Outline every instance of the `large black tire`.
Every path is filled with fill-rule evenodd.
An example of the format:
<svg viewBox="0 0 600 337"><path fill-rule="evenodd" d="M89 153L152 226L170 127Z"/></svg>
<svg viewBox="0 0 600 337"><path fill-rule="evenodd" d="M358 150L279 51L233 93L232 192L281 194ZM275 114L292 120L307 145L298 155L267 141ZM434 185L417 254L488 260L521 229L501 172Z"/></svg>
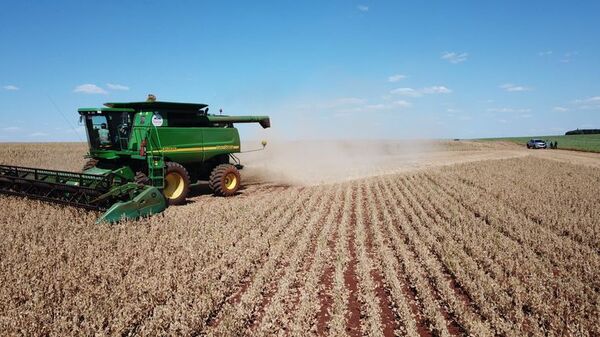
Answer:
<svg viewBox="0 0 600 337"><path fill-rule="evenodd" d="M96 167L97 163L98 165L99 160L91 158L85 163L82 169L82 172L92 168Z"/></svg>
<svg viewBox="0 0 600 337"><path fill-rule="evenodd" d="M164 196L167 200L169 205L179 205L184 203L189 192L191 182L190 181L190 177L188 171L181 165L175 162L167 162L165 173L165 185L163 191Z"/></svg>
<svg viewBox="0 0 600 337"><path fill-rule="evenodd" d="M230 164L221 164L216 166L211 173L209 180L209 186L215 195L228 197L234 195L238 191L240 186L241 180L240 174L236 167Z"/></svg>

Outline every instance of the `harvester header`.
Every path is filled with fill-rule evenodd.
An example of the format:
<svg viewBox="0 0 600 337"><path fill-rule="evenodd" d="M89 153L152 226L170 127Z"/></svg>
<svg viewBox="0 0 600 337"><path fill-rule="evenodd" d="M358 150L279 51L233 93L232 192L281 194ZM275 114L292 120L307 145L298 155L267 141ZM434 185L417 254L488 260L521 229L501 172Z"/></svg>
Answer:
<svg viewBox="0 0 600 337"><path fill-rule="evenodd" d="M217 196L234 196L240 187L241 178L239 171L243 167L234 154L242 151L239 135L234 123L258 123L264 128L270 127L269 116L234 116L209 114L207 104L156 101L152 95L153 99L145 102L107 103L102 108L79 108L80 120L86 127L89 150L87 156L88 160L80 173L0 165L0 193L23 196L106 212L98 220L112 222L125 218L136 218L161 212L169 205L176 205L184 203L192 186L205 181Z"/></svg>

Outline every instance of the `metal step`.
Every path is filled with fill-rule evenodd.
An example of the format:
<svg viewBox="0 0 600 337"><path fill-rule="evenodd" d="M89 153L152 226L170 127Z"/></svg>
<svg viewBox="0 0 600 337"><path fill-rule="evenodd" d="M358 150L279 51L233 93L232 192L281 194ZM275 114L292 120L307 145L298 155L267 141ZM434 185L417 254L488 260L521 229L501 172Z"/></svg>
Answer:
<svg viewBox="0 0 600 337"><path fill-rule="evenodd" d="M148 164L148 176L151 181L152 185L153 186L160 189L164 188L165 165L163 155L157 156L148 156L147 160Z"/></svg>

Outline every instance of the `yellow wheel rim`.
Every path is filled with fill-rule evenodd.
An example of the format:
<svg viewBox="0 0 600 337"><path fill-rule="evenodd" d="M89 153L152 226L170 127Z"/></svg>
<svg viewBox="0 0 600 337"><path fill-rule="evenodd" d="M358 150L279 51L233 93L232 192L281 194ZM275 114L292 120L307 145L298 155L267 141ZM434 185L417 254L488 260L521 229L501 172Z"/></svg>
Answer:
<svg viewBox="0 0 600 337"><path fill-rule="evenodd" d="M237 176L233 173L229 173L225 175L224 180L225 188L228 190L232 190L236 188L237 186L238 181Z"/></svg>
<svg viewBox="0 0 600 337"><path fill-rule="evenodd" d="M184 190L185 184L183 177L179 174L175 172L171 172L166 175L165 179L165 183L164 194L166 198L171 199L176 199L181 196Z"/></svg>

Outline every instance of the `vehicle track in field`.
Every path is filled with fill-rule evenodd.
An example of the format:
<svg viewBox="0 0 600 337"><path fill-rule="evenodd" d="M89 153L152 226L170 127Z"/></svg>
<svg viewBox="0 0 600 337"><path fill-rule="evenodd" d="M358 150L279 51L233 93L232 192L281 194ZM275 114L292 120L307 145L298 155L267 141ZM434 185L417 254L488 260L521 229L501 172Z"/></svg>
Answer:
<svg viewBox="0 0 600 337"><path fill-rule="evenodd" d="M325 262L324 269L320 277L319 282L320 287L318 296L319 302L319 308L316 317L316 334L320 336L328 335L330 329L329 325L331 317L331 313L333 306L335 293L333 291L333 287L335 272L335 264L334 260L336 243L339 240L342 223L342 211L344 206L342 201L342 205L339 205L334 217L331 221L337 224L334 233L327 241L328 261ZM338 200L343 200L341 195Z"/></svg>
<svg viewBox="0 0 600 337"><path fill-rule="evenodd" d="M348 297L345 314L346 324L346 334L353 337L361 335L361 306L358 294L359 291L358 286L357 263L358 263L355 244L356 238L356 229L357 217L355 207L352 207L349 223L349 229L348 236L344 238L347 242L349 260L344 272L344 282L345 286L348 290ZM351 205L354 205L357 198L357 190L356 186L352 186L352 197Z"/></svg>

